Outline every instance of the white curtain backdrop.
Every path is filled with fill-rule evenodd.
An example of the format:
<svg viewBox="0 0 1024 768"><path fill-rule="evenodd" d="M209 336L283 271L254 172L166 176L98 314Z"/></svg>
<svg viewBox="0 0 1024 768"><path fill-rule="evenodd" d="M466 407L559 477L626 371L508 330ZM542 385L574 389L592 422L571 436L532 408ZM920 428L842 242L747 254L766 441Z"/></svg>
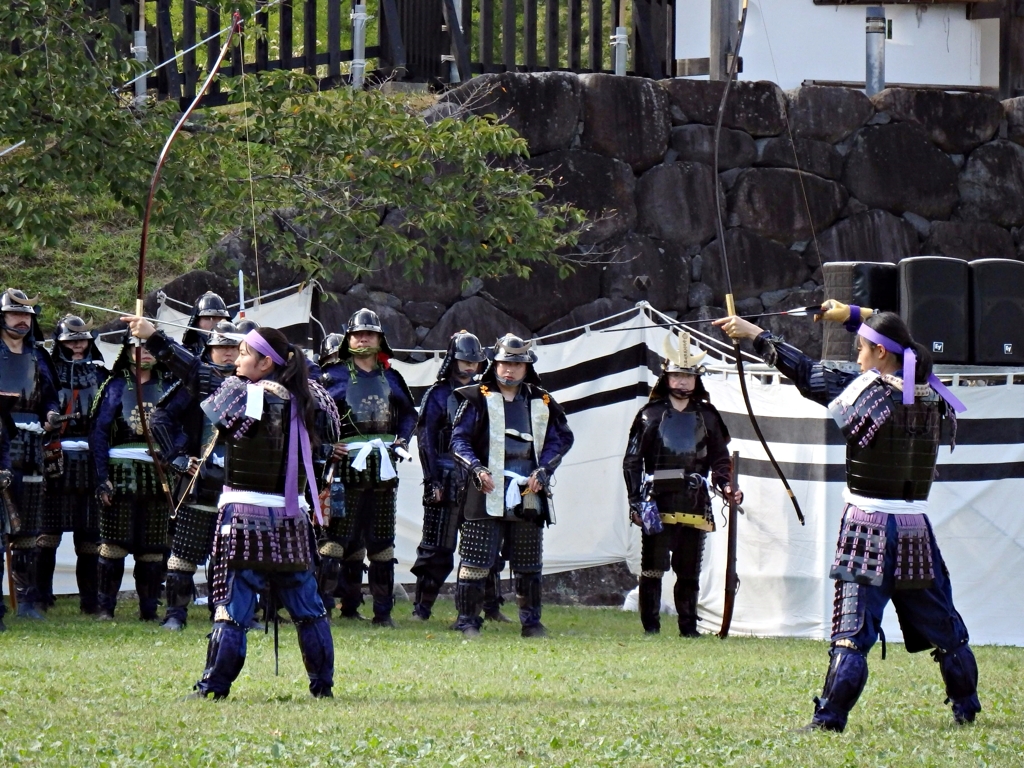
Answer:
<svg viewBox="0 0 1024 768"><path fill-rule="evenodd" d="M736 375L708 356L712 369L704 378L713 403L722 412L733 438L730 448L740 452L740 483L746 494L738 535L738 573L741 580L732 627L733 634L827 639L831 623L833 583L828 577L842 510L844 447L824 408L802 398L794 387L779 380L747 375L754 411L792 485L808 522L800 526L783 488L749 426ZM551 573L627 560L635 573L639 564L639 532L628 524L621 461L631 421L655 380L655 359L667 330L649 327L652 317L638 309L611 329L591 332L565 343L539 345L537 370L555 398L567 408L576 443L555 475L554 502L557 521L545 534L545 571ZM1013 385L956 388L956 394L969 408L960 418L957 449L941 449L938 478L931 491L929 515L952 578L955 601L976 643L1024 644L1024 590L1015 588L1017 576L1024 571L1024 516L1019 499L1024 498L1024 400ZM408 584L421 524L421 470L418 461L401 463L396 550L398 580ZM726 532L715 501L720 531L708 536L701 582L702 629L718 631L724 595ZM393 363L417 394L432 383L441 360L434 358L420 364ZM902 637L891 610L883 628L890 641ZM62 549L61 564L74 566L69 540Z"/></svg>

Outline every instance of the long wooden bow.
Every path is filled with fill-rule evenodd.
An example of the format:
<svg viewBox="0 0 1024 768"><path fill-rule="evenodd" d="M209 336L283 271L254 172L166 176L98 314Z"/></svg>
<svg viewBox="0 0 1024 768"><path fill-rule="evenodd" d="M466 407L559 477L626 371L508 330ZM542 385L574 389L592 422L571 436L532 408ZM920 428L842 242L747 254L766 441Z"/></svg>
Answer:
<svg viewBox="0 0 1024 768"><path fill-rule="evenodd" d="M216 77L236 34L241 28L241 16L236 10L226 39L216 59L209 69L209 73L192 102L182 114L164 144L153 172L143 219L137 276L137 296L135 310L135 316L144 316L145 280L145 269L150 221L158 182L172 144ZM149 450L154 459L154 466L168 503L172 517L176 511L175 504L166 475L159 459L146 414L141 377L142 349L141 344L135 350L135 378L137 402L141 428Z"/></svg>
<svg viewBox="0 0 1024 768"><path fill-rule="evenodd" d="M735 494L738 487L738 475L739 453L734 451L731 457L730 490L728 518L727 525L727 552L725 593L722 620L719 635L721 639L727 638L730 630L734 611L735 599L739 584L739 579L737 573L737 558L738 534L737 527L738 515L741 511L737 503Z"/></svg>
<svg viewBox="0 0 1024 768"><path fill-rule="evenodd" d="M732 55L727 79L716 120L714 136L714 172L717 219L717 231L727 292L725 298L727 312L730 316L737 315L727 254L723 213L721 183L719 175L719 159L720 137L728 96L737 74L740 50L747 18L747 0L742 0L742 5L736 47ZM753 429L771 464L785 488L801 525L805 524L804 516L793 491L780 466L772 453L756 419L750 400L743 368L742 356L739 339L733 339L735 362L743 399Z"/></svg>

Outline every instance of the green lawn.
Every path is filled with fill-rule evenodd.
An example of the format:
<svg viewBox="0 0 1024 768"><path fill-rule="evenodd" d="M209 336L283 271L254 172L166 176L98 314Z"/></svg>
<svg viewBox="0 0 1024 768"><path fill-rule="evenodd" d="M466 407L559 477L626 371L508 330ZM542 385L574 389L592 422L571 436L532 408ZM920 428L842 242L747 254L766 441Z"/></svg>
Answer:
<svg viewBox="0 0 1024 768"><path fill-rule="evenodd" d="M487 626L483 638L472 643L445 629L455 612L445 601L428 627L409 622L409 603L398 605L399 629L391 631L335 622L336 698L331 702L310 700L292 626L282 626L280 677L273 676L273 636L251 633L248 662L228 702L182 701L205 663L206 609L194 609L189 627L178 635L135 620L135 605L123 604L116 623L99 624L78 615L72 600L61 600L45 624L8 619L8 631L0 637L0 764L51 765L486 765L572 765L913 766L1022 765L1024 680L1024 649L977 647L984 711L975 727L954 727L936 667L927 654L911 656L893 645L885 663L874 653L871 679L845 735L791 733L806 722L826 664L826 643L740 638L682 640L668 631L654 639L642 636L636 615L605 609L547 608L544 617L552 636L546 640L522 641L516 625Z"/></svg>

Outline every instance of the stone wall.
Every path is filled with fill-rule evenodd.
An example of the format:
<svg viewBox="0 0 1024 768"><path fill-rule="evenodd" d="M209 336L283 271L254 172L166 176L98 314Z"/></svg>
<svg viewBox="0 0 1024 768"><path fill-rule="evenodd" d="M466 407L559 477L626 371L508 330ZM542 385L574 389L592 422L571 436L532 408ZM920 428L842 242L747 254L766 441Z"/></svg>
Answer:
<svg viewBox="0 0 1024 768"><path fill-rule="evenodd" d="M350 313L364 304L379 310L393 347L441 349L453 331L469 327L486 342L509 330L524 335L547 334L606 316L643 299L679 318L704 319L720 315L725 289L715 225L713 131L723 84L705 81L679 80L656 81L599 74L546 73L489 75L473 79L423 114L427 121L468 112L497 115L525 137L532 155L524 164L533 173L556 181L550 197L586 209L592 225L581 239L580 256L595 262L562 281L548 268L539 268L530 280L503 278L463 283L462 276L438 264L429 267L421 283L405 279L399 266L382 268L357 282L339 273L326 285L333 298L321 307L328 330L339 330ZM822 262L847 260L896 262L910 255L935 254L970 259L988 257L1019 258L1024 208L1024 97L1001 103L985 95L890 89L870 99L856 90L811 86L784 92L772 82L736 82L724 115L720 160L728 258L739 311L752 314L810 304L822 299ZM228 237L211 260L211 271L229 279L241 268L254 272L246 244ZM820 350L820 329L806 322L771 318L765 320L813 355ZM261 263L263 288L287 284L297 277ZM641 274L652 278L645 294L633 282Z"/></svg>

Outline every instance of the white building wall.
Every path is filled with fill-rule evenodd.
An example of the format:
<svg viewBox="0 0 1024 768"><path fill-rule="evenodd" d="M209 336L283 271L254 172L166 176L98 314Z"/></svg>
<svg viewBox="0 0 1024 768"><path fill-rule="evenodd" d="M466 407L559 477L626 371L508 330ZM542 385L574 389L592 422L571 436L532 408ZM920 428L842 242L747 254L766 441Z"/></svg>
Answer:
<svg viewBox="0 0 1024 768"><path fill-rule="evenodd" d="M741 51L745 67L740 79L776 81L783 89L794 88L807 79L865 81L865 6L815 6L811 0L750 0L745 34ZM967 21L964 4L935 5L885 6L886 16L892 20L892 39L886 41L886 82L998 86L998 20ZM710 0L678 0L676 8L676 55L677 59L708 57L710 33Z"/></svg>

